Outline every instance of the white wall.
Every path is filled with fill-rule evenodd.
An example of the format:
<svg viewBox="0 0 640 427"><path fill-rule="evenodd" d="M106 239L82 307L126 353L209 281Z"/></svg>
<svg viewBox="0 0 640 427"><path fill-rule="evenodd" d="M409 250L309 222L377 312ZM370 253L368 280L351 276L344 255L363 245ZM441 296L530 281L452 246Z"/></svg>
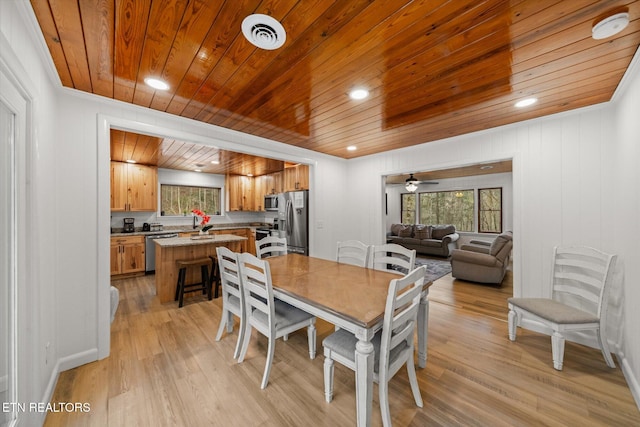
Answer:
<svg viewBox="0 0 640 427"><path fill-rule="evenodd" d="M611 235L611 239L616 247L615 252L619 254L619 262L624 269L624 293L622 299L625 310L621 326L622 346L621 351L627 364L626 371L634 373L626 377L635 392L636 402L640 402L640 313L638 309L640 302L640 224L640 120L640 66L638 59L640 53L636 53L633 69L628 70L624 88L615 104L614 127L612 135L608 136L606 150L611 152L611 156L607 156L613 173L604 183L612 194L606 198L610 201L606 209Z"/></svg>
<svg viewBox="0 0 640 427"><path fill-rule="evenodd" d="M29 131L27 135L27 168L17 172L27 179L27 192L19 196L25 198L29 209L17 219L26 226L28 239L20 242L28 256L25 260L27 273L20 280L21 284L18 294L19 347L18 360L18 401L23 402L33 402L48 401L54 386L57 372L58 348L57 301L65 297L58 293L56 277L57 266L55 254L60 242L56 192L57 187L56 172L58 165L56 156L57 106L55 91L46 68L42 63L39 42L34 36L33 28L24 21L24 6L14 1L0 1L0 64L25 90L24 96L29 99ZM27 412L20 415L21 425L40 425L45 413Z"/></svg>

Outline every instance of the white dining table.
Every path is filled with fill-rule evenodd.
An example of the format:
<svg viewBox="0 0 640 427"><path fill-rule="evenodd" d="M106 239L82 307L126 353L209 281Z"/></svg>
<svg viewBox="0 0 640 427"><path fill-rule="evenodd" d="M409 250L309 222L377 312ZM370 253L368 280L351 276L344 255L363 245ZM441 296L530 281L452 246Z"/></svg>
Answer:
<svg viewBox="0 0 640 427"><path fill-rule="evenodd" d="M390 281L399 277L396 274L298 254L288 254L280 256L268 258L271 272L274 296L315 316L353 333L358 339L355 356L356 374L356 409L358 426L369 426L371 422L373 387L374 348L371 340L377 331L382 328L386 300ZM418 366L424 368L427 358L428 291L432 282L424 283L418 317Z"/></svg>

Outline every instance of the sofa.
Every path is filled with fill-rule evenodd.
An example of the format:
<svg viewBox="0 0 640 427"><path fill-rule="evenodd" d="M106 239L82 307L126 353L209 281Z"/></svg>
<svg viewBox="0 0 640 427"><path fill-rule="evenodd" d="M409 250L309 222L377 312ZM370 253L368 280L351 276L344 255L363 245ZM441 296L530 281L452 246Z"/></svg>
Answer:
<svg viewBox="0 0 640 427"><path fill-rule="evenodd" d="M492 284L501 284L507 270L510 260L512 249L512 232L506 232L497 236L495 240L490 244L479 242L472 242L476 244L463 245L458 249L453 250L451 255L452 275L455 278L479 283Z"/></svg>
<svg viewBox="0 0 640 427"><path fill-rule="evenodd" d="M459 237L453 225L435 225L413 224L392 224L390 230L387 234L387 242L398 244L409 249L415 249L417 253L421 254L448 257L454 248Z"/></svg>

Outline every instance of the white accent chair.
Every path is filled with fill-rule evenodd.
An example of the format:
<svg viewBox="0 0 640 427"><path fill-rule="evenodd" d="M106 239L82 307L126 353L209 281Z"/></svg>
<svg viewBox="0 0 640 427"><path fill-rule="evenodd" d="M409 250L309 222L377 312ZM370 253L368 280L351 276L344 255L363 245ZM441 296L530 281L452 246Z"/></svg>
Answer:
<svg viewBox="0 0 640 427"><path fill-rule="evenodd" d="M276 339L289 334L307 326L308 341L310 358L314 360L316 352L316 338L315 317L308 313L279 300L274 300L269 263L265 260L261 260L249 253L243 253L238 256L242 286L245 298L246 318L243 344L238 360L238 364L243 361L247 351L251 336L251 329L255 328L268 338L268 350L264 373L261 385L262 390L266 388L273 359Z"/></svg>
<svg viewBox="0 0 640 427"><path fill-rule="evenodd" d="M617 255L610 255L589 247L555 247L553 254L552 283L552 298L509 298L508 331L510 340L515 342L517 326L521 326L523 317L543 324L552 330L552 352L554 368L562 371L563 365L565 339L564 332L590 330L595 331L600 349L608 366L614 369L615 365L610 353L606 337L606 316L608 292Z"/></svg>
<svg viewBox="0 0 640 427"><path fill-rule="evenodd" d="M244 337L245 327L245 305L238 265L238 254L222 246L216 247L220 276L222 296L223 303L222 308L222 315L217 333L215 339L219 341L225 328L230 335L233 331L234 315L238 317L240 322L238 337L234 353L234 359L238 358Z"/></svg>
<svg viewBox="0 0 640 427"><path fill-rule="evenodd" d="M383 328L373 337L372 342L374 349L374 381L379 384L379 398L384 426L391 426L388 393L388 383L401 367L406 364L410 384L415 402L418 407L423 407L423 404L414 365L414 331L416 327L420 299L426 271L426 266L420 266L401 278L394 279L390 282L384 315ZM355 371L355 353L358 340L353 334L341 328L323 340L325 361L324 362L325 401L331 402L333 395L333 382L334 360Z"/></svg>
<svg viewBox="0 0 640 427"><path fill-rule="evenodd" d="M416 249L408 249L398 244L388 243L389 244L376 245L372 246L371 253L371 267L377 270L381 270L404 275L415 269Z"/></svg>
<svg viewBox="0 0 640 427"><path fill-rule="evenodd" d="M268 236L255 242L256 250L256 254L259 259L262 259L268 257L282 255L287 254L287 243L286 238L282 238L273 236Z"/></svg>
<svg viewBox="0 0 640 427"><path fill-rule="evenodd" d="M342 241L337 243L337 262L341 263L345 263L367 268L369 265L369 260L370 246L356 240L349 240L347 241Z"/></svg>

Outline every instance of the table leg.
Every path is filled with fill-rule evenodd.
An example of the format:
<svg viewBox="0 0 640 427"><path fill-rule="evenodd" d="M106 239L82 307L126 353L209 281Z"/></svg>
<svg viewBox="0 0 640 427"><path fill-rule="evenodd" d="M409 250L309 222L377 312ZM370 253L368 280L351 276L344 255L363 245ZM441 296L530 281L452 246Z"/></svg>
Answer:
<svg viewBox="0 0 640 427"><path fill-rule="evenodd" d="M355 359L356 373L356 394L357 416L357 425L363 427L371 425L372 400L373 386L373 378L374 348L371 342L360 339L356 345Z"/></svg>
<svg viewBox="0 0 640 427"><path fill-rule="evenodd" d="M428 323L429 302L428 297L428 290L422 293L419 306L418 319L418 367L422 368L426 368L427 356Z"/></svg>

